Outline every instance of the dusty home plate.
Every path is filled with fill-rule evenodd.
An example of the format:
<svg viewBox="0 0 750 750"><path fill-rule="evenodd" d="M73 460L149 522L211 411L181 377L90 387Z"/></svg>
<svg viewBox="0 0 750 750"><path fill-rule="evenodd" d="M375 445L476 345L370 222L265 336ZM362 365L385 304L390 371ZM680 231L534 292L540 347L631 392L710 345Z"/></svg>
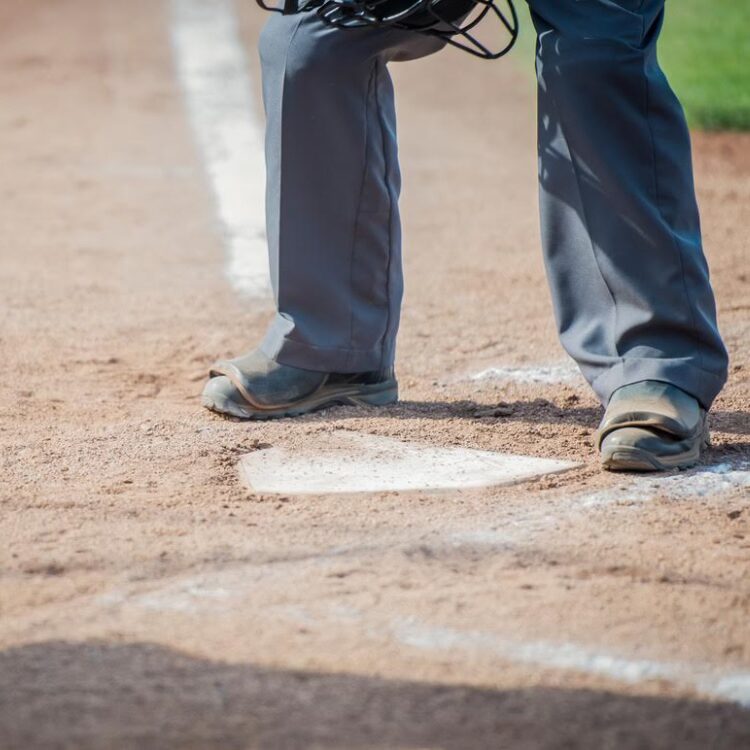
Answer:
<svg viewBox="0 0 750 750"><path fill-rule="evenodd" d="M255 451L242 457L240 467L241 476L253 491L261 493L295 494L342 493L454 489L516 483L543 475L566 471L579 465L573 462L461 448L437 447L380 436L340 430L324 436L318 436L309 450L288 449L282 446Z"/></svg>

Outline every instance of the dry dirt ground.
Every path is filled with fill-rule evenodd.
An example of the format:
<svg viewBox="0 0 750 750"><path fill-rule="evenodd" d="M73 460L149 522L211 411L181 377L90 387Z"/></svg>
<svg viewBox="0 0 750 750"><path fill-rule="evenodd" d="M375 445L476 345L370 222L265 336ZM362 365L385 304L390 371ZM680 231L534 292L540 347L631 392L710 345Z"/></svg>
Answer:
<svg viewBox="0 0 750 750"><path fill-rule="evenodd" d="M486 368L565 363L554 333L540 258L536 214L533 92L525 60L488 66L453 53L398 68L405 195L407 293L398 362L403 402L380 411L338 409L292 422L251 425L223 420L200 409L197 397L210 361L249 348L264 329L269 305L237 298L222 273L224 258L211 197L174 69L168 3L161 0L5 0L0 7L0 228L0 356L4 373L0 383L0 749L49 748L349 748L465 750L547 748L750 748L750 506L747 485L717 482L750 463L750 284L747 227L750 216L750 137L696 134L697 178L723 329L733 356L731 381L715 407L713 447L702 473L640 481L599 472L590 437L601 411L582 383L467 382L466 374ZM254 495L238 481L237 457L270 444L308 450L328 432L343 429L432 443L576 460L580 469L517 486L462 491L277 497ZM248 2L237 10L253 77L259 13ZM510 405L493 418L481 411L500 402Z"/></svg>

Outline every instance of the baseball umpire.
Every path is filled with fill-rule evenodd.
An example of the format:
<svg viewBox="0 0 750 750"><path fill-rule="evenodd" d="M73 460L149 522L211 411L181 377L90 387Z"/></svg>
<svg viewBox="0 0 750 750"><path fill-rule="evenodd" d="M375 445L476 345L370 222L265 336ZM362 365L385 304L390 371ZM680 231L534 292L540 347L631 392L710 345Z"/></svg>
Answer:
<svg viewBox="0 0 750 750"><path fill-rule="evenodd" d="M708 441L707 412L726 380L727 355L717 327L715 304L702 244L692 173L689 133L681 107L657 61L656 46L664 18L664 0L528 0L537 36L540 202L543 249L560 338L607 410L597 434L603 467L615 470L662 470L695 464ZM512 38L516 32L515 12L501 12L494 0L370 0L287 0L264 28L260 42L267 127L267 229L277 314L260 346L245 356L215 363L203 394L203 405L220 413L250 419L300 415L336 403L383 405L397 400L394 355L403 285L398 204L400 186L393 91L387 63L424 57L452 43L482 57L500 56L473 37L472 12L499 18Z"/></svg>

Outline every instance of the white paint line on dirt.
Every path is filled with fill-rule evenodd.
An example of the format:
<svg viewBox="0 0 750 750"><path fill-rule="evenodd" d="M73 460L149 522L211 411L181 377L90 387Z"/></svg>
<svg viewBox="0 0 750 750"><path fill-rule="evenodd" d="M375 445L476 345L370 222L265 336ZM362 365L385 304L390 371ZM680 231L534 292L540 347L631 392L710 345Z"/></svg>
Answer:
<svg viewBox="0 0 750 750"><path fill-rule="evenodd" d="M126 178L130 180L157 181L180 181L194 178L197 171L195 167L188 165L175 165L116 161L102 161L94 164L82 163L75 171L75 175L87 178Z"/></svg>
<svg viewBox="0 0 750 750"><path fill-rule="evenodd" d="M113 590L97 597L98 603L108 608L134 608L155 613L162 612L179 613L185 615L218 615L227 612L233 612L239 603L251 596L259 579L274 574L271 570L246 566L233 566L225 570L177 578L153 588L144 591L136 587Z"/></svg>
<svg viewBox="0 0 750 750"><path fill-rule="evenodd" d="M744 493L750 486L750 467L746 463L736 464L723 463L665 476L642 476L622 477L617 486L599 490L561 494L541 504L532 503L519 513L514 512L504 517L494 517L486 520L492 526L473 529L464 529L446 533L446 540L455 545L468 545L478 548L496 549L513 548L567 521L586 521L593 510L601 510L618 504L623 512L629 508L637 512L643 505L658 500L687 501L705 498L717 503L735 502L735 495L741 491L744 504L750 504L750 493Z"/></svg>
<svg viewBox="0 0 750 750"><path fill-rule="evenodd" d="M307 450L274 447L246 454L240 460L241 476L251 489L257 492L273 494L318 494L461 489L519 482L547 474L566 471L579 465L572 462L460 448L446 448L408 442L386 437L340 430L316 436L314 445Z"/></svg>
<svg viewBox="0 0 750 750"><path fill-rule="evenodd" d="M633 476L626 478L616 487L582 494L577 497L575 503L581 508L604 506L626 501L637 502L646 502L659 497L676 500L685 500L701 498L720 499L737 491L750 488L750 467L746 462L737 464L723 463L663 476L655 475Z"/></svg>
<svg viewBox="0 0 750 750"><path fill-rule="evenodd" d="M150 591L112 591L97 599L105 606L130 606L153 611L167 611L197 614L235 608L259 583L273 577L285 580L296 574L300 560L326 565L342 558L360 559L411 548L417 542L432 549L469 547L484 552L513 549L559 526L562 521L590 521L592 511L618 505L637 511L641 506L658 498L680 500L708 497L714 502L728 502L736 490L750 487L750 473L744 465L719 464L671 476L625 479L615 488L562 495L540 505L531 503L521 511L483 517L481 524L447 528L443 523L433 535L428 528L419 528L417 539L406 533L400 538L388 540L386 544L353 544L308 551L288 558L261 560L251 565L232 566L224 570L174 580Z"/></svg>
<svg viewBox="0 0 750 750"><path fill-rule="evenodd" d="M362 629L362 637L386 638L404 646L427 652L451 652L493 657L505 662L608 678L621 683L635 685L653 680L665 680L677 687L750 708L750 672L704 663L678 662L632 657L625 654L573 643L542 640L527 641L491 632L450 628L430 623L411 616L393 617L379 625L373 615L345 603L334 603L310 610L303 604L284 604L267 609L266 613L329 632L338 629ZM133 606L151 612L167 612L193 616L206 616L214 619L233 615L251 602L262 577L270 573L243 568L177 581L164 588L142 593L113 592L98 599L105 606Z"/></svg>
<svg viewBox="0 0 750 750"><path fill-rule="evenodd" d="M459 547L464 546L474 548L486 548L491 549L514 548L515 544L518 540L518 535L512 530L505 530L481 528L473 528L449 533L446 537L447 541L454 547Z"/></svg>
<svg viewBox="0 0 750 750"><path fill-rule="evenodd" d="M256 114L248 65L238 33L232 0L171 0L173 45L178 72L193 129L210 181L227 253L226 273L234 289L245 296L266 298L270 293L270 287L265 230L265 172L262 131Z"/></svg>
<svg viewBox="0 0 750 750"><path fill-rule="evenodd" d="M527 642L505 639L495 634L476 631L463 631L433 626L411 618L395 619L391 625L391 634L399 643L426 651L454 651L488 653L509 662L606 677L627 684L636 684L656 679L666 680L678 686L695 690L704 695L750 707L750 672L727 672L709 665L666 662L643 659L634 659L569 643L557 643L542 641Z"/></svg>
<svg viewBox="0 0 750 750"><path fill-rule="evenodd" d="M571 363L517 367L503 366L491 367L470 375L469 379L473 381L507 381L525 384L539 383L544 384L570 384L583 383L582 377L577 367Z"/></svg>
<svg viewBox="0 0 750 750"><path fill-rule="evenodd" d="M140 595L137 600L138 606L144 609L154 611L169 611L191 613L200 609L195 605L199 601L203 602L203 609L210 611L222 603L231 606L232 601L236 598L235 593L230 588L212 587L197 581L181 582L170 590L157 590Z"/></svg>
<svg viewBox="0 0 750 750"><path fill-rule="evenodd" d="M634 478L633 483L637 486L654 489L663 494L675 499L706 497L713 497L744 488L750 488L750 465L744 462L739 464L725 463L719 464L668 476L651 478Z"/></svg>

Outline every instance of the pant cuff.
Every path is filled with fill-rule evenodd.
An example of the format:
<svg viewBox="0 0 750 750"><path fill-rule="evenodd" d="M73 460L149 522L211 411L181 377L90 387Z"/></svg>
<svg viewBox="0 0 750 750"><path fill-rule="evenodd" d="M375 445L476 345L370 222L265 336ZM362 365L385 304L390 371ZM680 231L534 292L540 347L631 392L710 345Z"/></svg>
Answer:
<svg viewBox="0 0 750 750"><path fill-rule="evenodd" d="M726 382L726 374L709 372L697 367L690 361L683 359L625 359L591 381L591 385L605 407L616 389L645 380L654 380L668 383L680 388L695 397L707 411Z"/></svg>
<svg viewBox="0 0 750 750"><path fill-rule="evenodd" d="M259 348L266 356L279 363L313 371L347 373L372 372L393 366L393 360L387 356L388 351L392 351L393 347L385 347L385 357L382 344L370 349L352 349L316 346L291 339L289 335L292 326L287 319L278 317L270 326Z"/></svg>

